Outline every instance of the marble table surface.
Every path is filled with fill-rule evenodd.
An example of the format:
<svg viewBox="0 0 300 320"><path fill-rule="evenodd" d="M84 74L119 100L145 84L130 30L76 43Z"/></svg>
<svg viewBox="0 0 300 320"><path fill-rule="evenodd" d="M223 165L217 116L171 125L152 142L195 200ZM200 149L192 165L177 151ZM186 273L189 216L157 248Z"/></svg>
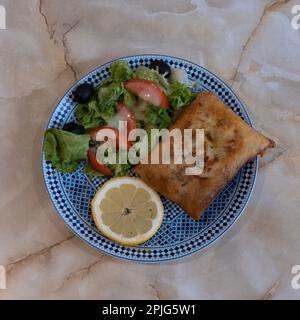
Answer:
<svg viewBox="0 0 300 320"><path fill-rule="evenodd" d="M300 299L300 291L292 288L292 267L300 264L300 32L291 27L291 8L300 1L260 0L174 0L170 1L124 0L0 0L0 4L6 8L6 30L0 30L0 103L1 111L0 126L1 142L0 155L0 264L6 268L7 288L0 291L0 299L236 299ZM261 163L256 188L244 215L225 237L201 254L175 263L156 265L143 265L118 260L95 251L72 234L55 212L46 193L42 178L40 160L43 134L48 118L62 95L74 81L94 67L117 57L140 53L163 53L185 58L208 68L230 84L245 103L258 129L277 141L277 148L268 154Z"/></svg>

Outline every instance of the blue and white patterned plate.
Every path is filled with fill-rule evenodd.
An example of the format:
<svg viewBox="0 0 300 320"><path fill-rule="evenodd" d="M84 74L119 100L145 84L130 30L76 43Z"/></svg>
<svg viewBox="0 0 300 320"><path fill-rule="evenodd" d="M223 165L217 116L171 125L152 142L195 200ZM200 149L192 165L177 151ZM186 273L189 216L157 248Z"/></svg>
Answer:
<svg viewBox="0 0 300 320"><path fill-rule="evenodd" d="M243 167L235 178L214 201L205 212L200 221L194 221L180 208L175 204L164 198L165 215L162 226L154 237L142 245L135 247L124 247L109 240L98 231L91 216L90 203L96 191L107 179L103 178L95 178L90 181L83 172L83 164L74 174L65 174L56 172L50 164L46 162L43 154L42 165L45 183L51 199L58 212L68 226L82 239L100 251L119 258L146 263L151 263L174 260L190 255L203 249L221 237L234 223L243 211L250 197L255 183L257 171L257 159L250 161ZM136 55L122 58L134 69L139 65L149 65L152 59L161 59L168 63L172 68L184 69L191 80L196 80L198 84L197 90L207 90L213 92L223 100L237 114L251 126L251 121L241 101L225 83L212 73L204 68L188 61L178 58L160 55ZM89 82L97 86L109 76L110 62L93 70L76 83L64 96L55 109L48 124L48 128L62 128L66 122L74 121L74 110L76 106L73 100L73 91L80 83Z"/></svg>

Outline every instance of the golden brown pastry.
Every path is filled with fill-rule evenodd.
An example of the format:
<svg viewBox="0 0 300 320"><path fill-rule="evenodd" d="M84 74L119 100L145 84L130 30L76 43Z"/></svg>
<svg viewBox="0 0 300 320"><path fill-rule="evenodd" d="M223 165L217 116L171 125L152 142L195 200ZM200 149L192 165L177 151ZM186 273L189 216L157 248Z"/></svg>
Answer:
<svg viewBox="0 0 300 320"><path fill-rule="evenodd" d="M195 129L204 129L205 134L204 145L204 172L200 175L186 175L186 164L141 164L135 167L134 171L150 186L155 190L180 206L193 218L198 220L204 211L214 199L234 177L243 165L258 154L262 154L266 148L274 147L274 142L264 136L251 127L238 116L217 97L213 93L207 92L201 92L190 106L185 109L174 123L169 129L178 128L181 130L188 128ZM173 150L171 141L171 152Z"/></svg>

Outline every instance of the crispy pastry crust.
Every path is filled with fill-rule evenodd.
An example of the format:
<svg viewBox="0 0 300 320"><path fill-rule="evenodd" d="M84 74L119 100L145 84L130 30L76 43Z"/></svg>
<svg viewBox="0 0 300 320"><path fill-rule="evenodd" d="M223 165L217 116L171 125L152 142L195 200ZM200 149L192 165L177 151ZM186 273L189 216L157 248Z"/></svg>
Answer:
<svg viewBox="0 0 300 320"><path fill-rule="evenodd" d="M259 154L262 154L267 148L274 147L274 142L253 129L212 93L208 92L201 92L191 105L185 109L176 121L169 129L178 128L181 130L188 128L195 129L205 129L205 162L203 174L196 176L186 175L185 172L187 165L165 164L141 164L135 167L134 171L150 186L155 190L180 206L195 220L199 220L204 211L214 199L234 177L245 163Z"/></svg>

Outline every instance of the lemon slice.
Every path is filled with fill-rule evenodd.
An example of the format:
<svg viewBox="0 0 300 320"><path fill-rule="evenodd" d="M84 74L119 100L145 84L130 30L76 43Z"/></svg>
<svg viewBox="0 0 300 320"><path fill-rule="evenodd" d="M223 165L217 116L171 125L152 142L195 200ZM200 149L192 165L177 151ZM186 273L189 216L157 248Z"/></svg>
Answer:
<svg viewBox="0 0 300 320"><path fill-rule="evenodd" d="M158 194L149 187L141 180L137 178L127 177L121 178L115 178L111 179L102 186L96 194L91 204L93 218L98 229L106 236L110 239L120 244L128 246L137 245L143 243L151 238L158 230L162 222L164 214L164 207Z"/></svg>

